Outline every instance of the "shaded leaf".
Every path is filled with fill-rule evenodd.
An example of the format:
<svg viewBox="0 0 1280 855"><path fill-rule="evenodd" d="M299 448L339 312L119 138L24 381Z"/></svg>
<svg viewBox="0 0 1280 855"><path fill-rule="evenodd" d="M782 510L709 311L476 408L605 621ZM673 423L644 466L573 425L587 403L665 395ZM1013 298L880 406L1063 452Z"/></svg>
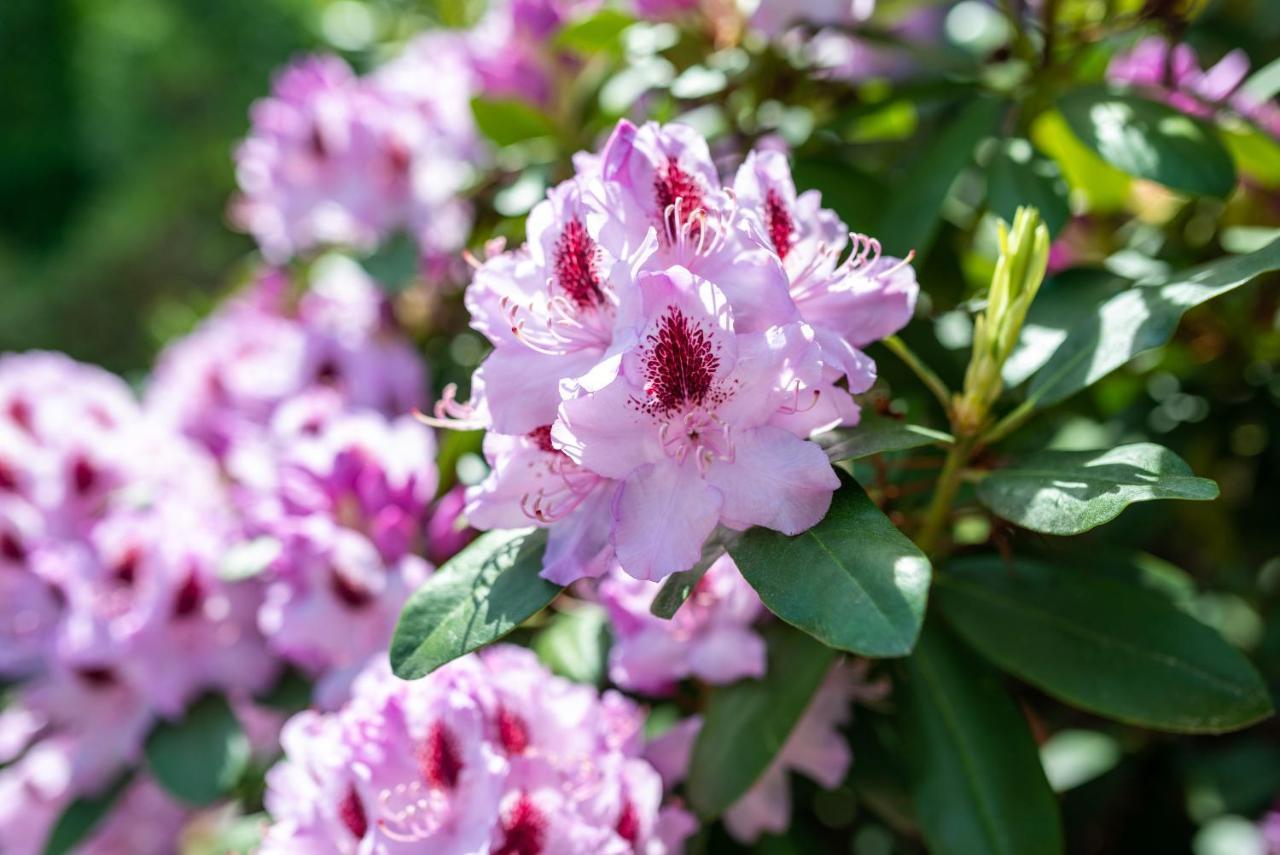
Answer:
<svg viewBox="0 0 1280 855"><path fill-rule="evenodd" d="M238 720L225 699L218 695L206 695L188 708L182 720L175 722L162 722L153 729L145 744L145 754L150 771L160 785L177 798L194 805L208 805L229 792L244 773L250 758L249 741Z"/></svg>
<svg viewBox="0 0 1280 855"><path fill-rule="evenodd" d="M826 447L828 458L833 462L862 458L881 453L937 444L950 444L955 441L949 434L898 420L865 412L857 426L833 432L833 443Z"/></svg>
<svg viewBox="0 0 1280 855"><path fill-rule="evenodd" d="M1216 733L1247 726L1271 714L1271 703L1264 683L1247 659L1217 634L1157 594L1107 576L1023 559L1010 563L993 556L957 560L937 582L937 599L950 624L969 642L995 664L1065 702L1126 723L1179 732Z"/></svg>
<svg viewBox="0 0 1280 855"><path fill-rule="evenodd" d="M1060 344L1032 378L1028 393L1030 399L1043 406L1057 402L1092 384L1141 353L1162 346L1173 334L1183 313L1189 309L1232 290L1264 274L1280 269L1280 243L1280 239L1257 251L1246 255L1226 257L1182 272L1142 281L1109 297L1082 319L1067 328Z"/></svg>
<svg viewBox="0 0 1280 855"><path fill-rule="evenodd" d="M1196 477L1184 461L1169 450L1153 443L1137 443L1100 451L1042 451L1006 468L993 471L978 484L977 493L982 503L1003 518L1034 531L1058 535L1078 534L1115 519L1129 504L1160 499L1211 500L1218 496L1218 487L1212 480Z"/></svg>
<svg viewBox="0 0 1280 855"><path fill-rule="evenodd" d="M703 818L713 819L733 804L759 779L784 744L821 684L835 658L835 653L807 636L780 624L774 624L765 631L768 648L768 668L763 680L745 680L712 690L702 726L693 749L687 786L690 803Z"/></svg>
<svg viewBox="0 0 1280 855"><path fill-rule="evenodd" d="M869 656L886 657L906 655L915 643L923 617L930 577L930 563L923 553L875 506L857 483L842 475L842 486L835 494L827 516L807 532L791 537L759 527L747 531L740 541L728 547L741 572L772 612L831 647Z"/></svg>
<svg viewBox="0 0 1280 855"><path fill-rule="evenodd" d="M889 254L901 257L913 249L921 256L925 255L937 230L942 204L958 174L972 162L977 143L995 132L1005 108L1003 101L976 97L912 158L910 171L893 187L874 233Z"/></svg>
<svg viewBox="0 0 1280 855"><path fill-rule="evenodd" d="M100 793L92 796L77 798L61 812L50 831L43 850L44 855L64 855L72 850L88 837L124 793L133 778L133 771L123 772Z"/></svg>
<svg viewBox="0 0 1280 855"><path fill-rule="evenodd" d="M992 213L1012 224L1017 207L1028 205L1036 207L1051 234L1057 234L1069 219L1071 213L1068 201L1069 190L1057 163L1041 155L1024 139L1013 139L1001 142L987 168L988 189L987 194L988 205Z"/></svg>
<svg viewBox="0 0 1280 855"><path fill-rule="evenodd" d="M1132 176L1153 180L1172 189L1192 194L1225 197L1231 193L1236 183L1235 167L1229 152L1210 126L1167 105L1104 87L1086 87L1070 91L1059 100L1058 106L1075 135L1112 166Z"/></svg>
<svg viewBox="0 0 1280 855"><path fill-rule="evenodd" d="M499 639L550 603L562 588L539 577L547 536L545 528L487 532L440 568L408 601L400 616L389 650L393 672L403 679L420 679L448 662Z"/></svg>
<svg viewBox="0 0 1280 855"><path fill-rule="evenodd" d="M608 620L604 609L593 604L584 604L573 609L560 612L535 638L532 646L541 661L555 673L579 683L596 684L603 682L608 644Z"/></svg>
<svg viewBox="0 0 1280 855"><path fill-rule="evenodd" d="M1061 821L1034 742L1022 714L1002 686L999 676L939 626L929 625L908 663L909 682L905 688L904 742L912 754L912 794L918 820L930 852L939 855L1053 855L1062 851Z"/></svg>

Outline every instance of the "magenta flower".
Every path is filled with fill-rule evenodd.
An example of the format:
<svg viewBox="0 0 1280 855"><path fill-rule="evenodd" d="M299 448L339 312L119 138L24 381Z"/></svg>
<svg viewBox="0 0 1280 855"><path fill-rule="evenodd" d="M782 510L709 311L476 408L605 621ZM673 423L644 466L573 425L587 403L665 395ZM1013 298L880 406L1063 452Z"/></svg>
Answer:
<svg viewBox="0 0 1280 855"><path fill-rule="evenodd" d="M636 579L616 569L600 581L598 593L608 613L613 632L613 642L609 655L609 679L624 689L651 695L668 694L679 681L693 677L710 684L728 684L745 677L762 677L766 669L766 652L763 639L750 628L765 612L754 590L747 584L728 555L714 562L672 620L657 619L649 610L660 585Z"/></svg>
<svg viewBox="0 0 1280 855"><path fill-rule="evenodd" d="M865 391L875 379L874 366L859 348L900 328L911 315L918 288L906 262L880 258L876 242L859 236L848 259L840 260L849 238L835 214L822 209L816 192L797 196L783 156L760 153L743 166L732 190L723 187L705 141L688 126L621 122L599 152L575 156L576 177L554 189L529 217L529 244L510 253L494 247L466 295L474 325L495 347L473 378L471 400L463 405L448 388L432 422L443 427L487 428L485 453L493 472L468 494L468 519L480 529L538 524L549 529L543 576L562 584L603 573L615 560L635 578L655 580L693 565L712 529L761 525L796 534L822 519L838 480L811 435L838 425L856 423L859 411L849 392Z"/></svg>
<svg viewBox="0 0 1280 855"><path fill-rule="evenodd" d="M729 301L719 287L680 268L641 276L637 282L643 303L640 344L597 368L591 381L599 391L582 386L582 393L563 402L551 438L576 464L620 483L614 499L611 540L622 568L637 578L657 580L695 564L704 541L720 523L738 529L760 524L793 535L820 521L839 482L820 448L770 421L799 413L823 392L809 384L820 380L821 364L810 330L797 322L756 333L738 334Z"/></svg>
<svg viewBox="0 0 1280 855"><path fill-rule="evenodd" d="M342 60L332 56L306 58L280 73L271 96L252 106L253 130L237 151L237 177L242 193L231 208L234 221L255 236L267 258L276 264L314 247L345 246L368 251L395 229L409 227L421 239L425 252L454 252L465 240L470 218L457 193L466 174L464 163L475 152L474 129L459 120L470 113L458 110L457 93L470 91L470 78L455 49L416 53L412 60L417 71L437 83L408 95L395 74L360 80ZM438 91L447 99L437 105L428 99Z"/></svg>
<svg viewBox="0 0 1280 855"><path fill-rule="evenodd" d="M1107 78L1112 81L1154 90L1172 106L1190 115L1209 118L1224 108L1233 110L1254 122L1268 134L1280 140L1280 108L1274 101L1258 102L1240 89L1250 70L1248 57L1240 48L1230 52L1209 69L1202 69L1193 48L1185 43L1172 44L1163 37L1151 36L1140 41L1129 53L1114 56L1107 70Z"/></svg>
<svg viewBox="0 0 1280 855"><path fill-rule="evenodd" d="M627 700L551 676L527 650L501 646L450 664L420 682L404 683L390 676L379 662L358 678L351 701L335 714L302 713L286 725L283 741L287 759L268 774L267 806L275 821L262 848L263 853L326 852L440 852L536 855L555 852L678 853L681 840L693 830L692 818L678 808L663 805L662 780L642 757L642 712Z"/></svg>

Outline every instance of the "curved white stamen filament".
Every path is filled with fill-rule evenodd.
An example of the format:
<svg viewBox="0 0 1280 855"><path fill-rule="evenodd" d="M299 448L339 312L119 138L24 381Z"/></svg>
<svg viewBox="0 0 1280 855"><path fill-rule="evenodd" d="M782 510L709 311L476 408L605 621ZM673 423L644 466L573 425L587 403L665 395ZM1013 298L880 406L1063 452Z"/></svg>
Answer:
<svg viewBox="0 0 1280 855"><path fill-rule="evenodd" d="M454 430L471 430L482 429L487 426L484 419L479 418L476 406L470 403L464 403L457 400L457 384L450 383L442 391L442 397L433 408L434 415L428 415L418 410L414 410L414 416L418 421L433 427Z"/></svg>

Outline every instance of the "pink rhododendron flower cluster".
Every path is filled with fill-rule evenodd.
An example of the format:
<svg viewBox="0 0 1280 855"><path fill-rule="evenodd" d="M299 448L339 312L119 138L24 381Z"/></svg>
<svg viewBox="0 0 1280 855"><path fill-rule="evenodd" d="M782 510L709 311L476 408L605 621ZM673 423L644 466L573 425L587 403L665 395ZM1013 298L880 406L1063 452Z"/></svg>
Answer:
<svg viewBox="0 0 1280 855"><path fill-rule="evenodd" d="M523 648L499 646L448 664L421 681L406 683L391 676L382 662L373 665L357 679L351 701L336 713L303 712L287 723L283 737L286 759L268 774L267 806L275 821L261 850L266 855L289 853L420 852L526 855L577 852L674 854L696 826L691 816L678 806L665 803L661 777L644 758L643 714L637 706L614 692L605 693L552 676Z"/></svg>
<svg viewBox="0 0 1280 855"><path fill-rule="evenodd" d="M455 525L461 512L460 495L436 502L435 442L431 430L408 415L426 391L425 367L391 322L384 297L358 266L347 259L327 258L318 263L308 290L293 298L286 277L271 274L163 354L147 395L153 411L200 439L219 456L232 488L244 535L265 553L259 623L274 653L321 679L316 698L327 707L341 702L349 682L369 658L385 649L404 600L433 570L423 554L444 560L467 541Z"/></svg>
<svg viewBox="0 0 1280 855"><path fill-rule="evenodd" d="M820 521L839 482L812 434L859 418L852 394L866 391L875 381L875 365L859 348L905 325L913 310L918 286L907 262L882 256L874 239L850 235L814 190L797 195L784 155L765 151L750 154L730 183L722 182L703 139L687 126L620 122L600 153L577 156L575 177L553 189L529 216L527 245L492 256L480 266L466 295L474 326L495 348L474 375L472 400L464 406L448 396L436 409L443 422L490 429L484 446L493 474L469 495L468 516L480 529L536 524L550 528L543 575L559 584L602 574L614 561L635 578L656 580L693 566L713 529L763 526L793 535Z"/></svg>
<svg viewBox="0 0 1280 855"><path fill-rule="evenodd" d="M712 685L727 684L745 677L761 677L765 674L766 654L764 641L751 626L766 613L761 602L727 555L714 562L671 621L656 617L649 612L660 584L636 579L615 568L600 580L597 593L607 612L614 635L609 655L609 678L623 689L656 696L670 693L681 680L693 677Z"/></svg>
<svg viewBox="0 0 1280 855"><path fill-rule="evenodd" d="M1141 40L1130 52L1113 57L1107 71L1107 78L1113 82L1124 83L1158 91L1170 105L1190 115L1209 118L1222 109L1230 109L1254 122L1267 134L1280 140L1280 106L1273 101L1258 100L1240 89L1250 71L1249 59L1243 50L1237 49L1230 52L1209 69L1202 69L1194 49L1185 43L1172 44L1163 37L1153 36Z"/></svg>
<svg viewBox="0 0 1280 855"><path fill-rule="evenodd" d="M2 787L22 796L0 820L0 849L12 853L37 852L56 814L78 795L96 792L141 757L142 740L157 719L179 717L190 700L208 689L242 697L267 687L279 669L256 628L257 595L250 589L230 586L218 577L217 560L236 533L235 516L214 464L202 449L150 419L124 383L105 372L56 354L32 353L0 357L0 596L0 676L23 680L3 721L5 759L20 758L4 772Z"/></svg>
<svg viewBox="0 0 1280 855"><path fill-rule="evenodd" d="M458 97L473 90L463 47L450 35L433 35L413 53L416 72L433 83L406 89L395 72L360 78L340 58L329 56L306 58L279 74L270 97L253 105L251 133L237 151L237 177L242 192L232 207L232 219L255 237L268 259L277 263L313 248L334 245L370 250L394 230L405 229L416 237L424 254L451 252L461 246L469 230L470 210L457 194L479 149L472 126L459 122Z"/></svg>

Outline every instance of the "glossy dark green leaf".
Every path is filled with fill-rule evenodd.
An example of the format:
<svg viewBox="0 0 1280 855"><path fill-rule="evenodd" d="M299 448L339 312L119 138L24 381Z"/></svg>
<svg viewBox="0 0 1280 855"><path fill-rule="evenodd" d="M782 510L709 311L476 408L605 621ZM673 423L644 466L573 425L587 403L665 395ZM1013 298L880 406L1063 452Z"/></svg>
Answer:
<svg viewBox="0 0 1280 855"><path fill-rule="evenodd" d="M1223 258L1189 270L1140 282L1107 298L1085 317L1066 330L1059 344L1032 379L1028 396L1042 406L1058 402L1095 382L1140 354L1161 346L1172 336L1183 313L1189 309L1241 286L1264 274L1280 270L1280 239L1255 252Z"/></svg>
<svg viewBox="0 0 1280 855"><path fill-rule="evenodd" d="M834 432L832 444L826 447L828 458L833 462L867 457L876 454L938 444L950 444L955 441L949 434L891 418L864 412L858 426Z"/></svg>
<svg viewBox="0 0 1280 855"><path fill-rule="evenodd" d="M1245 657L1209 628L1177 609L1166 598L1128 583L1098 574L1021 559L1010 564L997 556L957 560L937 582L937 598L945 616L961 635L993 663L1069 704L1128 723L1177 732L1214 733L1237 729L1257 722L1271 713L1271 703L1264 682Z"/></svg>
<svg viewBox="0 0 1280 855"><path fill-rule="evenodd" d="M497 99L473 98L471 102L472 110L477 126L483 135L499 146L510 145L531 139L554 136L555 130L549 118L536 108L523 101L515 99Z"/></svg>
<svg viewBox="0 0 1280 855"><path fill-rule="evenodd" d="M1116 518L1129 504L1160 499L1213 500L1219 495L1215 482L1194 476L1188 465L1172 451L1152 443L1136 443L1099 451L1044 451L991 473L978 483L977 494L982 503L1003 518L1029 529L1047 534L1070 535L1082 533Z"/></svg>
<svg viewBox="0 0 1280 855"><path fill-rule="evenodd" d="M176 722L162 722L153 729L146 742L145 753L149 769L160 785L177 798L194 805L210 804L228 793L244 773L250 758L249 741L238 720L224 698L218 695L207 695L188 708L183 718Z"/></svg>
<svg viewBox="0 0 1280 855"><path fill-rule="evenodd" d="M1061 820L1035 745L1023 715L1002 686L1000 676L940 626L927 626L908 664L909 682L904 688L904 742L912 756L912 794L917 818L930 853L937 855L1051 855L1062 852Z"/></svg>
<svg viewBox="0 0 1280 855"><path fill-rule="evenodd" d="M554 42L560 48L572 50L587 56L603 53L618 54L622 49L622 34L634 21L633 17L615 9L605 8L585 17L572 21L565 25L555 37Z"/></svg>
<svg viewBox="0 0 1280 855"><path fill-rule="evenodd" d="M849 229L860 232L873 233L881 210L879 202L888 191L878 178L868 174L852 164L833 157L806 156L801 154L796 156L793 166L793 177L798 191L817 190L821 193L823 205L835 211Z"/></svg>
<svg viewBox="0 0 1280 855"><path fill-rule="evenodd" d="M285 713L293 713L308 708L311 703L313 691L312 681L294 666L288 666L281 675L274 686L261 695L255 696L255 701L262 706Z"/></svg>
<svg viewBox="0 0 1280 855"><path fill-rule="evenodd" d="M1008 222L1012 222L1018 206L1036 207L1051 234L1057 234L1070 218L1069 189L1057 163L1039 154L1026 139L1010 139L999 144L987 168L987 202L991 212Z"/></svg>
<svg viewBox="0 0 1280 855"><path fill-rule="evenodd" d="M1068 92L1057 104L1074 134L1109 164L1130 175L1155 181L1172 189L1192 194L1227 197L1236 185L1235 167L1231 155L1210 126L1169 106L1128 93L1101 87L1088 87Z"/></svg>
<svg viewBox="0 0 1280 855"><path fill-rule="evenodd" d="M608 643L608 619L604 609L593 604L583 604L575 608L560 612L535 637L532 646L541 661L555 673L577 682L589 684L601 684L605 672Z"/></svg>
<svg viewBox="0 0 1280 855"><path fill-rule="evenodd" d="M90 835L127 788L133 777L133 771L127 771L116 778L100 793L76 799L62 811L50 831L43 850L44 855L62 855L71 851Z"/></svg>
<svg viewBox="0 0 1280 855"><path fill-rule="evenodd" d="M914 249L923 258L937 230L942 204L957 176L973 159L976 146L985 138L995 133L1006 106L1002 101L977 97L926 143L922 150L913 153L910 169L893 187L874 233L889 254L901 256Z"/></svg>
<svg viewBox="0 0 1280 855"><path fill-rule="evenodd" d="M500 639L550 603L562 588L539 577L546 540L545 528L487 532L439 569L408 601L401 614L390 645L391 669L402 679L419 679L450 661Z"/></svg>
<svg viewBox="0 0 1280 855"><path fill-rule="evenodd" d="M742 573L773 613L831 647L869 656L881 657L904 656L912 649L923 618L930 578L930 563L923 553L875 506L856 482L844 477L827 515L818 525L792 538L764 528L752 528L729 550Z"/></svg>
<svg viewBox="0 0 1280 855"><path fill-rule="evenodd" d="M692 807L706 819L717 817L735 802L760 778L783 745L821 684L835 658L835 653L807 636L778 623L767 629L768 667L763 680L745 680L712 690L701 729L692 752L687 789Z"/></svg>

